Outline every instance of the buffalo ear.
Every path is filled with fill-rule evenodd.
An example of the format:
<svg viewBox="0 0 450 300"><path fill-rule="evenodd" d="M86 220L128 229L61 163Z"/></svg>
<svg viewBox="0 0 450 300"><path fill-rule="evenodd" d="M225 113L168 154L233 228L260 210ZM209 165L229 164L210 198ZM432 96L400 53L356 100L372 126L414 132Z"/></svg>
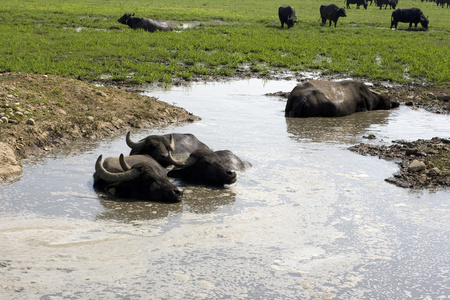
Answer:
<svg viewBox="0 0 450 300"><path fill-rule="evenodd" d="M133 16L136 14L133 12L132 15Z"/></svg>

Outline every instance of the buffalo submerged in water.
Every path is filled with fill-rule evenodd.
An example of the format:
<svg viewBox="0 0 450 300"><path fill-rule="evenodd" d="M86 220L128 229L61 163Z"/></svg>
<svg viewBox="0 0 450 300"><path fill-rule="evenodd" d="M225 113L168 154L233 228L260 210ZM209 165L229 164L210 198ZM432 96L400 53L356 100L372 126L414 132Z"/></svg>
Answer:
<svg viewBox="0 0 450 300"><path fill-rule="evenodd" d="M97 160L95 165L94 182L94 188L109 195L122 199L135 200L169 202L178 202L183 193L182 190L170 182L167 176L167 170L161 166L152 158L146 155L137 155L124 157L122 154L119 158L111 157L106 158L103 163L101 154Z"/></svg>
<svg viewBox="0 0 450 300"><path fill-rule="evenodd" d="M285 117L340 117L350 115L356 112L375 110L388 110L398 106L398 101L393 101L386 95L378 93L369 89L364 83L352 80L348 80L336 82L330 81L313 80L297 86L296 86L289 95L285 110Z"/></svg>
<svg viewBox="0 0 450 300"><path fill-rule="evenodd" d="M161 31L171 31L172 27L167 23L162 21L150 19L148 18L134 17L134 12L133 14L127 13L125 13L122 17L118 19L118 22L122 24L128 25L131 29L143 29L150 32Z"/></svg>
<svg viewBox="0 0 450 300"><path fill-rule="evenodd" d="M211 149L192 134L184 133L176 133L161 135L150 135L136 142L131 139L131 134L129 131L126 135L126 144L131 148L130 155L143 154L149 155L164 167L170 166L171 162L168 157L168 152L171 151L173 155L187 157L193 152L200 149L207 150Z"/></svg>

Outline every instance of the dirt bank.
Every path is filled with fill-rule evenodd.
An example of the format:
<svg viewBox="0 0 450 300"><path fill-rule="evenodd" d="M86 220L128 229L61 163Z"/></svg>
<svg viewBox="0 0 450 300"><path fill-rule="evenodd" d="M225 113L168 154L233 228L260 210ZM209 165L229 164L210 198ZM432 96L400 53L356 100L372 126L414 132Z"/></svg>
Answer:
<svg viewBox="0 0 450 300"><path fill-rule="evenodd" d="M1 155L0 164L0 181L21 174L21 168L17 168L17 161L25 157L65 145L76 139L97 139L111 135L119 130L131 127L137 128L181 122L191 122L199 119L183 109L149 97L123 90L97 86L81 81L54 76L14 73L2 73L0 77L0 142L0 151ZM15 154L17 158L12 157L11 153Z"/></svg>
<svg viewBox="0 0 450 300"><path fill-rule="evenodd" d="M350 150L357 152L363 155L370 155L389 160L395 160L399 166L399 171L395 173L392 177L386 179L386 181L401 187L412 188L427 188L450 187L450 140L443 138L434 138L430 140L404 141L405 140L393 141L392 145L387 146L381 145L375 145L362 143L351 147Z"/></svg>

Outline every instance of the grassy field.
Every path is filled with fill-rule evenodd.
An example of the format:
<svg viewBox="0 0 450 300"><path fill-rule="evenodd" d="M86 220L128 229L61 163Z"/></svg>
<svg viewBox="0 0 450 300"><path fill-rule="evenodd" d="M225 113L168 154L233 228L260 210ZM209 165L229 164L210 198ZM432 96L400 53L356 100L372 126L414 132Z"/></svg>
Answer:
<svg viewBox="0 0 450 300"><path fill-rule="evenodd" d="M324 1L311 0L293 1L289 3L270 0L168 0L164 1L142 0L7 0L0 7L0 72L14 71L44 74L54 74L89 80L108 80L127 81L135 83L158 82L169 83L180 78L188 79L194 76L232 76L244 69L244 75L256 74L261 75L278 70L318 70L324 74L340 73L402 83L417 79L439 86L450 86L450 61L449 57L450 39L450 9L438 7L434 3L417 0L399 0L398 8L419 7L430 20L429 31L422 30L420 23L417 30L408 30L408 24L399 23L398 30L389 30L392 9L381 10L373 5L366 10L357 8L353 5L347 12L347 17L339 20L337 28L320 25L319 8ZM174 31L150 33L140 30L134 31L116 21L126 12L133 12L138 16L168 21L174 27ZM295 7L299 23L290 29L281 29L277 14L278 6L288 4ZM333 3L343 7L345 2L341 0Z"/></svg>

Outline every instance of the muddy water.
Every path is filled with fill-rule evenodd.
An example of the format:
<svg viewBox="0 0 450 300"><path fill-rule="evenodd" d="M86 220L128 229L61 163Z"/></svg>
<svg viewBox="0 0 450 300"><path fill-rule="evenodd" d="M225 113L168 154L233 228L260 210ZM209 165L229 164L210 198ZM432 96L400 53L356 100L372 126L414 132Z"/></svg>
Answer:
<svg viewBox="0 0 450 300"><path fill-rule="evenodd" d="M237 183L224 190L185 186L183 203L167 205L152 203L119 203L100 198L92 189L93 166L98 155L115 156L129 151L124 141L124 133L107 141L76 144L60 152L26 164L21 181L0 187L0 298L9 299L268 299L332 298L347 299L442 299L447 297L450 274L450 190L418 191L398 188L383 181L398 169L393 162L358 155L347 150L350 145L361 142L387 143L395 139L450 137L450 118L404 107L397 110L363 113L336 119L286 119L283 115L285 99L263 96L267 92L290 91L296 84L292 81L264 81L253 79L233 82L201 84L147 92L164 101L178 105L201 117L202 121L182 126L132 131L135 141L149 134L173 132L191 132L215 150L229 149L253 164L251 169L239 175ZM372 141L362 138L372 133L378 138Z"/></svg>

